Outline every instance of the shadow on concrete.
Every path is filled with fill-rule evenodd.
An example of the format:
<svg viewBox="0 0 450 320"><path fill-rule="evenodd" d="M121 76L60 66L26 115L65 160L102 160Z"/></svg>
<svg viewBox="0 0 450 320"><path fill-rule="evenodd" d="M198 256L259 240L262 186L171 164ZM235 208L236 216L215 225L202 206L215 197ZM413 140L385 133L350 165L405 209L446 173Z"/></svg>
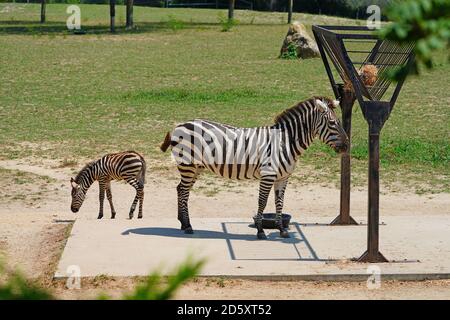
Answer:
<svg viewBox="0 0 450 320"><path fill-rule="evenodd" d="M181 230L176 228L160 227L149 227L129 229L123 232L122 235L136 234L140 235L157 236L191 239L222 239L226 241L231 260L256 260L267 261L271 260L282 261L309 261L330 262L336 260L330 259L323 259L319 258L300 227L302 224L294 223L290 223L290 238L280 238L278 230L266 230L267 240L258 240L255 234L238 234L228 232L227 224L249 224L246 222L222 222L221 225L223 232L206 230L194 230L194 234L186 234ZM232 241L241 240L253 242L260 242L262 246L267 241L286 243L286 245L292 245L298 256L298 258L277 258L273 259L269 258L260 258L240 259L236 257L235 250ZM300 253L300 251L297 245L301 244L305 246L309 252L308 257L303 257ZM291 231L294 226L295 232Z"/></svg>
<svg viewBox="0 0 450 320"><path fill-rule="evenodd" d="M257 239L256 235L250 234L236 234L225 232L205 230L194 229L194 234L186 234L181 230L176 228L156 227L149 227L145 228L141 228L129 229L123 232L122 235L134 234L159 236L192 239L213 239L234 240L257 241L263 241ZM265 241L279 241L287 243L292 243L299 242L301 239L291 238L285 239L281 238L277 238L278 232L272 232L268 234L268 239ZM222 223L223 226L226 223Z"/></svg>

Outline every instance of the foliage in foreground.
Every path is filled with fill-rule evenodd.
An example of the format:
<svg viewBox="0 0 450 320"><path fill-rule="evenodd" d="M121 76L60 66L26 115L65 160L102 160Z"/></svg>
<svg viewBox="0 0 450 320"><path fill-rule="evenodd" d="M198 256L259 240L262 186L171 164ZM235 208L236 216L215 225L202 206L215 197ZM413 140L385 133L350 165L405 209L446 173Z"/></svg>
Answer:
<svg viewBox="0 0 450 320"><path fill-rule="evenodd" d="M172 276L165 277L158 271L152 272L142 283L137 285L132 293L124 295L121 299L132 300L164 300L172 298L176 291L185 283L196 276L199 272L204 263L204 260L195 260L188 258L185 262L181 263L174 271ZM1 259L0 261L0 300L48 300L56 298L46 289L26 279L19 271L8 269ZM105 295L101 295L97 299L105 300L111 298Z"/></svg>
<svg viewBox="0 0 450 320"><path fill-rule="evenodd" d="M10 270L2 260L0 260L0 300L44 300L55 299L48 291L29 281L19 272L15 270Z"/></svg>
<svg viewBox="0 0 450 320"><path fill-rule="evenodd" d="M450 48L450 0L408 0L406 1L396 1L393 5L388 8L387 13L388 18L395 23L387 25L381 32L381 37L403 43L413 42L417 42L415 49L416 59L413 65L408 70L406 67L397 69L391 76L398 81L408 73L418 74L420 65L423 65L430 70L434 65L433 55L434 51ZM450 53L447 60L450 61Z"/></svg>
<svg viewBox="0 0 450 320"><path fill-rule="evenodd" d="M144 282L138 285L132 293L124 296L124 299L129 300L166 300L172 298L177 289L183 284L197 275L204 263L204 260L196 261L188 258L185 262L178 266L172 276L167 277L167 282L164 284L164 278L159 272L154 272L146 278Z"/></svg>

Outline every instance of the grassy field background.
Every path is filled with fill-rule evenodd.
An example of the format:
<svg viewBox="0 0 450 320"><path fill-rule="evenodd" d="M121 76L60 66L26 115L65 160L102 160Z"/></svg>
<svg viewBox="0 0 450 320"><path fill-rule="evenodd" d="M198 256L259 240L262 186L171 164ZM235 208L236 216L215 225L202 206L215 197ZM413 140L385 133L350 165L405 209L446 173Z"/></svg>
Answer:
<svg viewBox="0 0 450 320"><path fill-rule="evenodd" d="M164 170L173 165L169 160L169 155L161 153L158 148L166 132L179 122L202 117L239 126L270 125L275 115L299 101L315 95L332 95L321 59L303 61L281 60L277 58L282 41L287 30L286 14L237 11L235 16L240 23L229 32L221 32L221 22L227 11L202 9L168 9L135 7L136 30L126 31L121 27L115 35L108 33L109 7L99 5L81 5L82 23L87 35L71 35L65 27L67 5L51 4L47 6L47 24L39 24L39 4L0 4L0 159L42 158L83 162L87 159L94 159L107 152L134 149L145 154L153 170ZM399 185L418 192L450 192L450 65L444 63L445 54L437 52L439 66L433 71L408 80L381 137L382 183L395 191ZM297 180L338 182L339 158L326 146L316 142L302 160L296 174ZM366 180L367 154L367 126L358 107L354 105L353 150L354 185L364 185ZM331 17L294 14L294 18L309 26L313 24L355 24L363 22ZM125 19L125 7L117 8L117 24L123 26Z"/></svg>

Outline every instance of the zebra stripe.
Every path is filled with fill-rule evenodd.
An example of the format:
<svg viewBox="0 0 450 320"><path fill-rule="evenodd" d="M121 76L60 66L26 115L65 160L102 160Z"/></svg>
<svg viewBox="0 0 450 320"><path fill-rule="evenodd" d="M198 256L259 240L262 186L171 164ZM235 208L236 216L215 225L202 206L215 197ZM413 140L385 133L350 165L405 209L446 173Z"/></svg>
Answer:
<svg viewBox="0 0 450 320"><path fill-rule="evenodd" d="M129 217L131 219L137 204L139 201L139 209L138 218L142 218L142 208L143 204L146 164L144 159L138 152L131 151L108 154L97 160L89 163L80 171L76 177L71 179L72 189L72 199L71 210L76 213L80 208L85 198L86 193L89 188L95 181L99 181L99 198L100 206L98 219L103 218L103 206L105 191L111 208L111 218L114 219L116 213L112 201L112 196L110 182L113 180L124 180L136 189L136 195L130 208Z"/></svg>
<svg viewBox="0 0 450 320"><path fill-rule="evenodd" d="M177 187L178 197L178 218L185 233L193 233L189 218L188 207L189 192L201 171L205 168L219 176L231 179L260 179L258 209L255 219L258 230L258 238L265 238L264 232L262 228L262 214L266 206L269 192L274 186L277 221L282 237L290 236L281 226L281 215L285 190L288 178L294 170L297 159L311 144L316 136L339 152L346 152L348 145L348 139L333 110L339 102L323 97L314 97L286 110L275 118L275 124L271 126L250 128L240 128L211 121L198 119L179 124L171 133L168 133L161 147L161 151L166 151L170 145L181 176L181 181Z"/></svg>

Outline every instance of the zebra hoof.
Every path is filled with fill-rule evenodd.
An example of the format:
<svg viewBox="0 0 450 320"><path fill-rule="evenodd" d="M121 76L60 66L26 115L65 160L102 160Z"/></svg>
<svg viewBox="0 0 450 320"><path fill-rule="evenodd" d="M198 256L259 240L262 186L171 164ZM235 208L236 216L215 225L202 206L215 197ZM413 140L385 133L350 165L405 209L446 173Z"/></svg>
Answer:
<svg viewBox="0 0 450 320"><path fill-rule="evenodd" d="M283 230L281 231L280 232L280 237L285 238L290 238L290 236L287 230Z"/></svg>
<svg viewBox="0 0 450 320"><path fill-rule="evenodd" d="M267 238L263 230L262 232L258 232L257 235L257 239L262 240L266 240Z"/></svg>
<svg viewBox="0 0 450 320"><path fill-rule="evenodd" d="M184 233L187 234L193 234L194 233L192 227L187 227L184 229Z"/></svg>
<svg viewBox="0 0 450 320"><path fill-rule="evenodd" d="M98 219L102 219L103 217L103 215L100 215L96 218Z"/></svg>
<svg viewBox="0 0 450 320"><path fill-rule="evenodd" d="M139 216L136 218L141 219L142 219L142 216Z"/></svg>

